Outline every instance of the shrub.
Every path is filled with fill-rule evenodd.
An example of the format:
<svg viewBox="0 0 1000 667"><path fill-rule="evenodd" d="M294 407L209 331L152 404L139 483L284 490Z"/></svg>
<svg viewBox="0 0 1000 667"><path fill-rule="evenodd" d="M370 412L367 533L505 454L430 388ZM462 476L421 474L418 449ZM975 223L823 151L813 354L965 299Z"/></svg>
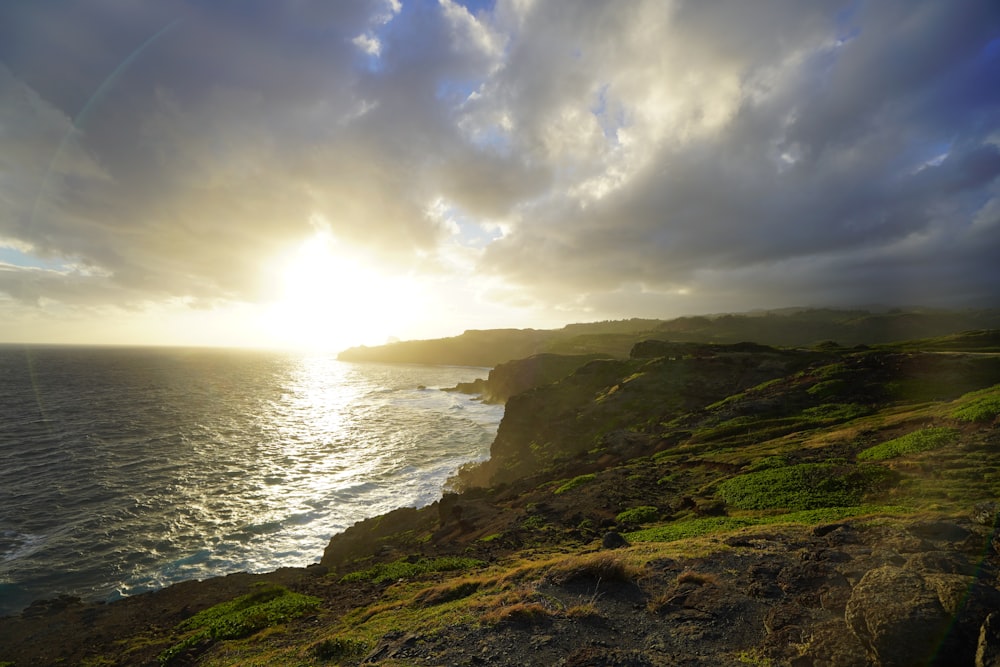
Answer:
<svg viewBox="0 0 1000 667"><path fill-rule="evenodd" d="M624 511L616 516L616 523L633 524L638 524L647 523L656 520L659 515L659 509L654 506L638 506Z"/></svg>
<svg viewBox="0 0 1000 667"><path fill-rule="evenodd" d="M805 510L827 507L857 506L863 494L878 482L887 478L890 472L874 465L862 468L851 466L839 466L827 463L808 463L747 473L727 480L720 484L718 492L726 503L741 509L774 509L781 508Z"/></svg>
<svg viewBox="0 0 1000 667"><path fill-rule="evenodd" d="M589 474L581 475L567 481L553 491L555 495L560 495L578 487L588 483L596 479L596 474L593 473Z"/></svg>
<svg viewBox="0 0 1000 667"><path fill-rule="evenodd" d="M890 459L906 454L915 453L939 448L953 442L959 435L959 430L950 428L927 428L888 441L864 450L857 455L857 459L874 461Z"/></svg>

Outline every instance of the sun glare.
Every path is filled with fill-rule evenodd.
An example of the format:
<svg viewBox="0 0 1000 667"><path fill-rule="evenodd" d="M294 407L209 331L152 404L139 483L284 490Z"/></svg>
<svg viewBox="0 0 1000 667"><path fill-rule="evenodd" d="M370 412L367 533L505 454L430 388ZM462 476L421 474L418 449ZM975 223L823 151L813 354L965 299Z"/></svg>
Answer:
<svg viewBox="0 0 1000 667"><path fill-rule="evenodd" d="M274 342L278 345L312 349L337 350L360 344L381 345L415 313L419 298L417 286L403 277L380 271L350 255L328 232L318 232L302 244L279 271L282 284L281 298L268 311L265 326Z"/></svg>

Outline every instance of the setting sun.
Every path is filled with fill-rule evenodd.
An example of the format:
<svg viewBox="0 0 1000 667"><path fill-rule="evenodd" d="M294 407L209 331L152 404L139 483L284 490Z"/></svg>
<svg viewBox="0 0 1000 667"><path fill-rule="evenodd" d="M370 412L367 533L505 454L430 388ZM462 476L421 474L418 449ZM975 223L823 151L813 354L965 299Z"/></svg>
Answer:
<svg viewBox="0 0 1000 667"><path fill-rule="evenodd" d="M353 256L329 232L319 231L302 243L298 249L282 263L279 273L282 285L280 299L266 311L264 327L274 343L283 346L336 350L359 344L383 344L397 327L412 316L419 301L419 291L415 283L407 281L406 277L383 272Z"/></svg>

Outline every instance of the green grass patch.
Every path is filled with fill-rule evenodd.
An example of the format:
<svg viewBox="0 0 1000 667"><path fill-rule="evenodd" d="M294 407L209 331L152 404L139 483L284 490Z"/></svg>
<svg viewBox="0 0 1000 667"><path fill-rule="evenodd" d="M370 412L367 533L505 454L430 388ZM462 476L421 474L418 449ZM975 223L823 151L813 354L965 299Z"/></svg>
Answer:
<svg viewBox="0 0 1000 667"><path fill-rule="evenodd" d="M1000 413L1000 385L996 385L987 389L967 394L962 397L963 404L950 413L952 418L960 421L971 422L986 422L994 420Z"/></svg>
<svg viewBox="0 0 1000 667"><path fill-rule="evenodd" d="M954 442L961 433L956 429L942 427L922 429L866 449L857 455L858 460L869 461L878 461L894 458L906 454L921 452L939 448Z"/></svg>
<svg viewBox="0 0 1000 667"><path fill-rule="evenodd" d="M755 461L747 468L747 472L754 472L764 470L784 467L788 465L788 461L787 457L780 455L773 455L761 458Z"/></svg>
<svg viewBox="0 0 1000 667"><path fill-rule="evenodd" d="M659 509L654 506L638 506L624 511L616 516L616 523L633 524L639 524L648 523L656 520L659 516Z"/></svg>
<svg viewBox="0 0 1000 667"><path fill-rule="evenodd" d="M706 517L693 520L667 524L642 530L625 533L626 539L633 542L670 542L714 533L730 531L747 526L754 525L754 520L749 518L735 517Z"/></svg>
<svg viewBox="0 0 1000 667"><path fill-rule="evenodd" d="M750 526L797 523L811 525L834 522L848 518L870 514L896 514L911 511L901 506L879 505L859 505L843 507L832 507L810 510L806 510L762 517L708 517L668 524L623 534L631 542L670 542L712 534L728 532Z"/></svg>
<svg viewBox="0 0 1000 667"><path fill-rule="evenodd" d="M718 495L728 504L738 508L751 510L780 509L806 510L826 507L838 507L858 505L864 493L889 477L891 472L879 466L846 466L827 463L808 463L747 473L724 481L718 486Z"/></svg>
<svg viewBox="0 0 1000 667"><path fill-rule="evenodd" d="M825 380L817 383L806 390L808 395L824 398L836 396L846 393L849 388L847 383L844 379L836 378L838 379Z"/></svg>
<svg viewBox="0 0 1000 667"><path fill-rule="evenodd" d="M218 640L235 639L248 636L266 628L289 621L317 608L320 603L318 598L292 592L280 586L265 586L259 590L227 602L221 603L200 612L178 625L176 630L189 633L183 640L161 653L159 657L160 664L168 664L181 654L197 646L210 644Z"/></svg>
<svg viewBox="0 0 1000 667"><path fill-rule="evenodd" d="M560 495L578 487L593 481L597 478L595 473L577 476L563 483L552 492L556 495Z"/></svg>
<svg viewBox="0 0 1000 667"><path fill-rule="evenodd" d="M440 557L436 558L422 558L413 561L402 559L393 562L377 564L369 568L350 573L341 578L340 582L352 582L369 581L375 583L381 583L403 579L411 579L429 573L451 571L462 571L481 567L485 565L484 561L472 558L458 557Z"/></svg>
<svg viewBox="0 0 1000 667"><path fill-rule="evenodd" d="M830 403L808 408L803 410L802 414L807 417L814 420L821 420L825 422L836 422L847 421L870 414L872 410L867 407L862 405L850 403Z"/></svg>

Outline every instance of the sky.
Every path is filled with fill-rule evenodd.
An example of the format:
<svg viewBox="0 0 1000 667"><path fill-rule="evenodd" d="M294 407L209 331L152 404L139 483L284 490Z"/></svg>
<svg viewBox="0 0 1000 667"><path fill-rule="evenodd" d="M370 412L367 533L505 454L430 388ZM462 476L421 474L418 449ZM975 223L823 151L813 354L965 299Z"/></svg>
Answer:
<svg viewBox="0 0 1000 667"><path fill-rule="evenodd" d="M798 306L914 305L955 308L1000 306L1000 4L993 0L606 0L340 0L8 0L0 4L0 342L346 347L504 327L554 328L573 322L731 312Z"/></svg>

